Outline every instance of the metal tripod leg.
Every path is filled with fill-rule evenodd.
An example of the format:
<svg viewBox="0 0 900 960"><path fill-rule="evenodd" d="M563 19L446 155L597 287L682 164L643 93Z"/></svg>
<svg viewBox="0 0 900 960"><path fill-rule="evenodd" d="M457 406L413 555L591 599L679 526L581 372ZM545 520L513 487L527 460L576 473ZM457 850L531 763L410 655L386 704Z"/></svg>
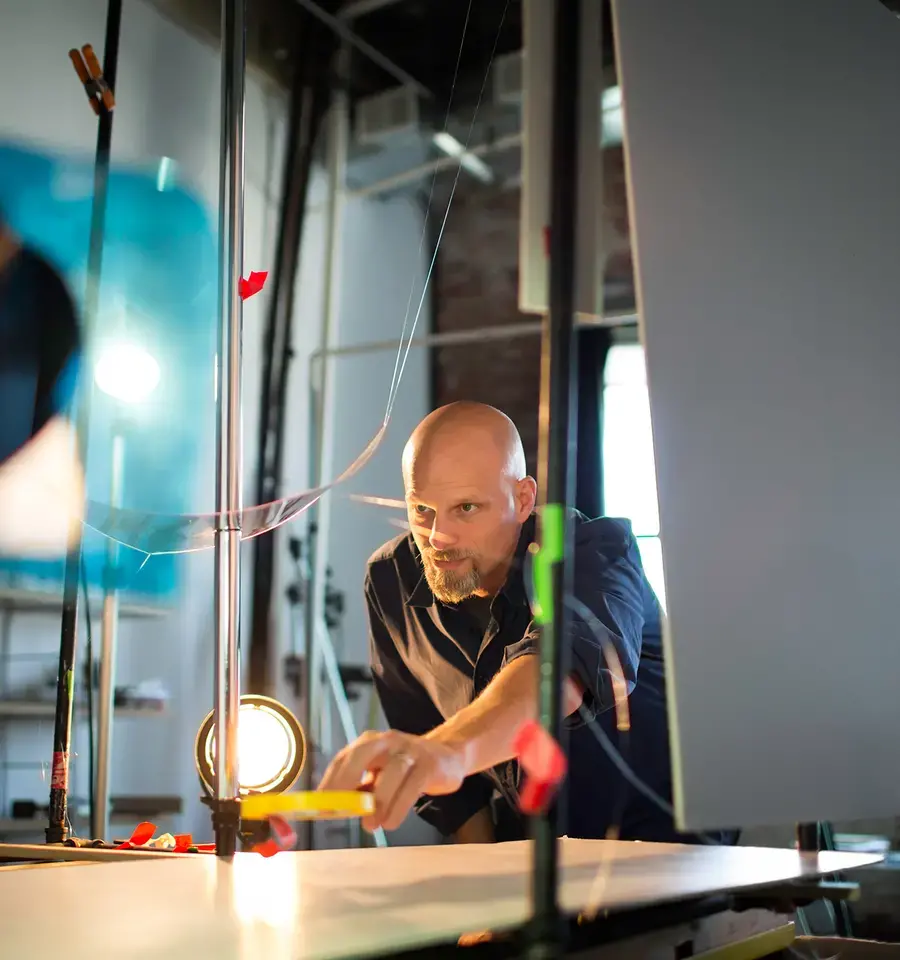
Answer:
<svg viewBox="0 0 900 960"><path fill-rule="evenodd" d="M338 714L345 740L348 744L354 742L359 735L356 727L348 697L340 675L340 669L328 629L324 621L319 620L316 641L319 648L322 662ZM379 827L373 834L377 847L387 847L386 837L383 830ZM323 707L327 707L327 703L323 703Z"/></svg>
<svg viewBox="0 0 900 960"><path fill-rule="evenodd" d="M348 744L354 742L359 735L356 726L351 707L340 673L340 668L331 638L324 620L320 620L317 625L316 635L312 639L319 655L317 659L322 666L324 675L331 692L332 701L325 697L319 700L320 708L323 712L331 709L333 703L338 715L344 739ZM293 650L303 653L308 669L310 662L309 650L312 645L302 633L301 611L293 607L291 619L292 630L294 634ZM387 842L383 829L379 828L373 834L376 846L387 847ZM312 718L319 730L322 728L321 718ZM359 845L359 827L355 822L354 827ZM309 730L308 735L313 742L313 731ZM295 642L298 636L302 637L301 643ZM310 754L315 745L310 742Z"/></svg>

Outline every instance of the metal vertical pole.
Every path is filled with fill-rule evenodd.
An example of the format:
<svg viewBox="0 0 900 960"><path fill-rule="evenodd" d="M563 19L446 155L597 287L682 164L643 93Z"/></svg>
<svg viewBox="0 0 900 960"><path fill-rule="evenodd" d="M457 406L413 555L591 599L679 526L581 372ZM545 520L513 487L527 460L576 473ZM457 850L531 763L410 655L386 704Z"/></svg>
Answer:
<svg viewBox="0 0 900 960"><path fill-rule="evenodd" d="M218 519L215 535L215 695L214 718L216 734L215 778L213 821L217 855L230 858L236 851L240 820L238 791L238 722L240 698L240 628L242 469L242 302L239 296L239 282L243 268L246 0L222 0L222 112L219 206L219 233L220 319L217 360L217 462L216 507Z"/></svg>
<svg viewBox="0 0 900 960"><path fill-rule="evenodd" d="M71 544L66 557L64 576L61 629L50 787L48 825L45 834L47 843L62 843L68 837L68 813L67 804L76 654L77 650L78 590L83 560L83 532L80 524L75 522ZM99 118L94 175L94 186L87 269L87 280L83 313L84 355L90 358L91 338L97 323L110 164L113 113L102 108ZM104 48L103 75L110 88L115 92L123 0L108 0ZM76 427L77 457L84 468L87 461L91 382L82 380L77 401Z"/></svg>
<svg viewBox="0 0 900 960"><path fill-rule="evenodd" d="M544 497L540 513L540 547L551 567L551 594L541 600L543 616L540 652L539 713L542 726L556 739L562 741L562 705L563 681L567 673L568 606L565 601L571 585L571 526L567 507L573 501L575 472L572 468L575 446L577 345L575 325L578 181L579 177L579 34L582 0L557 0L555 7L555 36L553 74L549 260L549 311L544 323L540 412L540 462L539 485ZM532 897L534 914L530 933L529 956L534 960L560 956L565 934L557 896L560 811L556 802L534 822Z"/></svg>
<svg viewBox="0 0 900 960"><path fill-rule="evenodd" d="M118 554L118 544L109 538L107 548L101 629L101 656L99 676L99 705L97 717L97 761L95 799L92 815L91 834L94 839L109 840L110 800L110 775L116 662L119 614L118 586L115 582ZM125 438L117 432L112 439L109 502L114 509L121 506L123 484Z"/></svg>
<svg viewBox="0 0 900 960"><path fill-rule="evenodd" d="M343 46L337 56L337 77L328 119L328 152L329 186L327 208L326 257L320 347L324 349L332 345L338 326L340 302L340 268L343 210L349 130L349 99L346 87L349 50ZM310 534L308 545L309 576L305 610L306 662L302 722L310 737L319 725L319 712L323 709L321 660L318 655L317 624L324 619L324 598L329 522L329 505L320 501L307 512ZM333 388L327 363L322 363L318 390L310 390L310 487L316 487L327 481L333 459L331 418ZM315 782L314 751L310 751L301 779L301 789L311 790ZM311 849L314 841L312 823L301 824L300 849Z"/></svg>

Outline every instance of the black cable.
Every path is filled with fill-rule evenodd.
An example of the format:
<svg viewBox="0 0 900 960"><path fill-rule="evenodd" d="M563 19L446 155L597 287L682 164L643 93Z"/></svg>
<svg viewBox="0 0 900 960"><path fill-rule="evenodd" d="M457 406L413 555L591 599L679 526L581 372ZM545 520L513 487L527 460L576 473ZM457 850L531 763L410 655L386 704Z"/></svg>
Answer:
<svg viewBox="0 0 900 960"><path fill-rule="evenodd" d="M94 704L94 666L92 620L90 605L86 564L82 552L81 563L81 579L85 621L86 639L86 698L88 733L89 809L89 823L94 824L95 804L95 727Z"/></svg>

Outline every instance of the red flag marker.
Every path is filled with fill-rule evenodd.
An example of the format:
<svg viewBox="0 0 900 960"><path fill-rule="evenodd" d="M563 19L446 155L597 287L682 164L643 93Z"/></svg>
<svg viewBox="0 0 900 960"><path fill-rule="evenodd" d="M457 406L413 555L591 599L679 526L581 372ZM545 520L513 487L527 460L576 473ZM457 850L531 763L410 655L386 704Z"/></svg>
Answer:
<svg viewBox="0 0 900 960"><path fill-rule="evenodd" d="M567 758L559 745L536 721L527 721L520 729L514 741L514 748L519 762L525 773L525 782L519 798L519 806L523 813L532 815L543 812L550 803L567 771Z"/></svg>
<svg viewBox="0 0 900 960"><path fill-rule="evenodd" d="M252 271L247 279L241 278L239 282L239 295L242 300L246 300L262 290L267 280L268 272L258 272Z"/></svg>
<svg viewBox="0 0 900 960"><path fill-rule="evenodd" d="M135 847L141 847L147 844L153 837L156 828L155 824L148 822L141 822L134 830L129 840L119 845L116 849L131 849Z"/></svg>

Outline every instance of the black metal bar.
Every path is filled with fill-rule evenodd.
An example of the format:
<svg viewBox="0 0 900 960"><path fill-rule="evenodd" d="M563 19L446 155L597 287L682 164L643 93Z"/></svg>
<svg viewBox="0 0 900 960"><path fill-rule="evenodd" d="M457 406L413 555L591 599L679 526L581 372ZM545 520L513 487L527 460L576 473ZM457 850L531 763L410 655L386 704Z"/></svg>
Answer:
<svg viewBox="0 0 900 960"><path fill-rule="evenodd" d="M370 61L378 66L402 85L410 87L425 98L433 99L433 95L429 89L353 31L340 19L327 11L315 0L295 0L300 6L325 25L340 39L357 50Z"/></svg>
<svg viewBox="0 0 900 960"><path fill-rule="evenodd" d="M59 660L48 822L45 835L48 843L62 843L68 836L67 800L77 645L79 582L83 553L82 525L77 524L65 562ZM114 112L101 108L98 124L86 289L82 322L85 358L90 358L91 340L98 314ZM104 49L103 76L110 89L115 93L123 0L108 0ZM76 418L77 455L80 464L86 464L90 415L91 381L83 379L78 396Z"/></svg>
<svg viewBox="0 0 900 960"><path fill-rule="evenodd" d="M834 850L835 846L832 826L829 822L797 823L796 834L798 849L803 852L819 852L823 850ZM854 927L850 905L845 901L841 901L837 906L835 913L835 926L837 935L843 937L852 937ZM842 874L833 874L832 880L842 880Z"/></svg>
<svg viewBox="0 0 900 960"><path fill-rule="evenodd" d="M563 680L568 671L567 630L569 618L565 601L571 585L571 524L567 511L574 498L577 397L577 337L575 329L575 305L578 184L580 44L581 0L557 0L555 7L555 35L553 72L549 260L549 311L544 323L540 412L539 483L543 499L540 540L543 551L555 540L559 549L552 552L550 615L542 625L540 657L539 713L542 726L564 746L562 719ZM558 840L563 812L560 803L553 803L545 813L534 820L533 870L532 885L533 915L529 936L529 958L559 957L566 933L558 902Z"/></svg>
<svg viewBox="0 0 900 960"><path fill-rule="evenodd" d="M799 850L806 852L818 852L820 849L820 825L817 823L802 823L797 825L796 830L796 837Z"/></svg>
<svg viewBox="0 0 900 960"><path fill-rule="evenodd" d="M294 354L292 341L294 294L302 242L306 203L316 139L327 104L327 60L321 59L322 41L317 24L311 20L304 26L295 56L296 65L291 93L282 193L282 205L264 347L264 363L259 428L259 454L255 503L263 504L278 499L283 462L288 375ZM270 668L271 640L271 613L275 559L275 532L255 540L248 688L250 692L268 694L272 681Z"/></svg>

